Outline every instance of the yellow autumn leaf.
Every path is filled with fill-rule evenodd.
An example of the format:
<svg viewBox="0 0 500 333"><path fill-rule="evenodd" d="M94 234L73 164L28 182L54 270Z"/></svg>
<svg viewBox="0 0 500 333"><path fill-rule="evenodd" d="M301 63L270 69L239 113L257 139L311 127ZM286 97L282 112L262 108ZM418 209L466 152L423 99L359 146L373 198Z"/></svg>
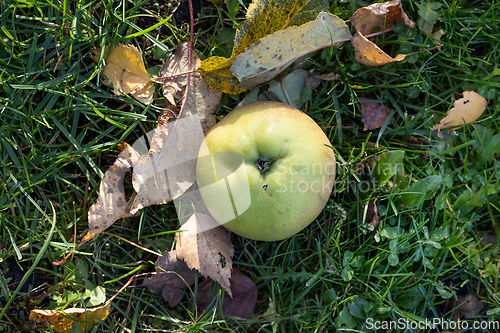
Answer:
<svg viewBox="0 0 500 333"><path fill-rule="evenodd" d="M110 312L111 306L111 298L101 306L87 309L79 308L72 308L64 310L31 310L29 318L32 321L40 323L48 323L55 332L60 332L69 333L74 325L78 325L82 332L92 328L98 323L106 318Z"/></svg>
<svg viewBox="0 0 500 333"><path fill-rule="evenodd" d="M480 117L486 108L487 104L486 99L479 94L473 91L463 91L463 98L459 99L454 102L454 107L448 111L447 115L437 124L430 129L433 130L440 130L446 128L460 126L466 123L472 123Z"/></svg>
<svg viewBox="0 0 500 333"><path fill-rule="evenodd" d="M246 16L247 20L235 34L233 51L231 57L227 58L214 56L204 60L198 70L207 84L213 89L226 93L233 94L237 94L246 90L238 85L238 80L231 74L230 67L235 57L245 51L245 49L260 39L288 26L302 24L314 18L323 10L328 10L328 0L254 0L248 8Z"/></svg>
<svg viewBox="0 0 500 333"><path fill-rule="evenodd" d="M103 71L107 78L118 88L124 93L129 94L142 103L148 104L153 100L154 90L154 85L146 71L144 62L142 57L142 53L133 45L122 45L114 45L106 59L105 58ZM96 50L91 58L98 63L100 50ZM119 96L119 91L112 91ZM107 54L107 46L103 54Z"/></svg>

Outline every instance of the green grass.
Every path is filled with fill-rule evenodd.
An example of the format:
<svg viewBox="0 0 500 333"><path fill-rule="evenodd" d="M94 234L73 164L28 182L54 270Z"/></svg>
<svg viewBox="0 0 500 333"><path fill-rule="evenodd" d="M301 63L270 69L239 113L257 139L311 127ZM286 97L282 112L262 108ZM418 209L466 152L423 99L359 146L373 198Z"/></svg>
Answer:
<svg viewBox="0 0 500 333"><path fill-rule="evenodd" d="M259 286L258 302L251 320L237 322L225 320L212 312L203 313L190 310L186 299L173 308L144 288L128 288L113 302L110 316L96 327L94 332L192 331L297 332L368 331L366 319L377 321L420 320L438 318L453 320L454 300L471 293L484 303L484 309L469 322L500 321L499 257L500 243L500 140L494 136L500 132L500 1L441 1L435 30L443 29L442 48L414 55L403 62L376 68L357 64L351 44L322 51L306 63L305 68L340 74L340 80L325 82L313 90L302 109L326 129L339 162L335 194L318 219L293 238L279 242L257 242L231 235L235 249L234 264ZM104 290L108 299L134 274L152 271L157 257L114 236L119 236L157 253L174 248L172 231L178 227L174 204L148 207L136 217L118 221L106 233L95 238L62 266L52 265L76 245L87 230L87 210L97 197L101 177L119 153L117 146L122 140L131 143L155 127L160 108L141 104L128 96L116 96L102 83L103 75L89 57L92 50L110 43L132 43L144 52L147 68L158 65L173 52L181 41L190 39L189 23L176 24L170 18L161 30L143 31L172 14L173 7L154 1L3 0L0 5L0 312L0 332L49 331L45 326L28 323L29 309L83 307L86 289L96 291L90 299L97 301ZM225 3L206 3L194 26L195 48L203 59L213 55L229 55L225 42L244 19L246 0L236 11L232 0L230 10ZM490 101L480 120L450 133L443 130L443 140L429 130L466 90L475 90ZM409 183L405 193L392 181L381 187L372 187L372 159L384 149L404 151L402 182ZM377 43L392 55L424 50L435 45L416 27L377 37ZM390 110L390 122L370 133L362 130L359 97L382 101ZM345 20L366 3L358 1L334 1L330 10ZM217 114L220 119L240 102L244 95L224 95ZM364 206L375 198L380 220L374 229L367 222ZM420 1L404 1L403 7L411 19L418 21ZM11 274L17 265L22 286L3 279L9 262ZM49 294L42 303L30 298L34 284ZM492 235L491 245L479 242L484 233ZM438 181L432 188L424 182L427 177ZM414 194L416 185L426 196ZM413 201L414 207L401 205Z"/></svg>

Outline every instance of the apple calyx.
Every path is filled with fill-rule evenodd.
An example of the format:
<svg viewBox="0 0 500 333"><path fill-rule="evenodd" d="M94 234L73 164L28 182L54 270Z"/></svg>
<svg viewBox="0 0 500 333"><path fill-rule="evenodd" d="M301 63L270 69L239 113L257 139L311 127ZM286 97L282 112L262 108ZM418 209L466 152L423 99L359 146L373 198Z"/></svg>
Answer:
<svg viewBox="0 0 500 333"><path fill-rule="evenodd" d="M270 169L271 165L273 162L273 160L265 158L266 157L261 157L256 161L256 165L262 175L264 175Z"/></svg>

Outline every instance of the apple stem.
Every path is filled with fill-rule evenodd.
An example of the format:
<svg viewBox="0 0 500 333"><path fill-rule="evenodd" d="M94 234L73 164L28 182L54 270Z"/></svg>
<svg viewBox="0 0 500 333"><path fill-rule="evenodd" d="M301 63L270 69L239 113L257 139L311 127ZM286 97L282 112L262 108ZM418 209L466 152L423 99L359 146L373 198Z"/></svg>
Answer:
<svg viewBox="0 0 500 333"><path fill-rule="evenodd" d="M263 157L262 157L257 160L256 164L258 168L262 175L266 173L270 168L273 161L265 158Z"/></svg>

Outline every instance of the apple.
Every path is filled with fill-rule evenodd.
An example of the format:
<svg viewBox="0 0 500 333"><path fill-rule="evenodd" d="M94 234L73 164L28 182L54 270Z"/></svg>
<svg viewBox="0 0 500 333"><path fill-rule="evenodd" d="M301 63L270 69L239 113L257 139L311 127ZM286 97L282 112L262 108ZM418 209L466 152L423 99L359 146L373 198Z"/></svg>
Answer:
<svg viewBox="0 0 500 333"><path fill-rule="evenodd" d="M232 111L208 132L199 152L196 170L198 183L202 199L213 218L228 229L237 234L253 240L270 241L282 240L294 235L310 224L322 211L331 194L335 177L335 154L327 137L315 121L301 111L289 105L276 102L257 102L240 107Z"/></svg>

